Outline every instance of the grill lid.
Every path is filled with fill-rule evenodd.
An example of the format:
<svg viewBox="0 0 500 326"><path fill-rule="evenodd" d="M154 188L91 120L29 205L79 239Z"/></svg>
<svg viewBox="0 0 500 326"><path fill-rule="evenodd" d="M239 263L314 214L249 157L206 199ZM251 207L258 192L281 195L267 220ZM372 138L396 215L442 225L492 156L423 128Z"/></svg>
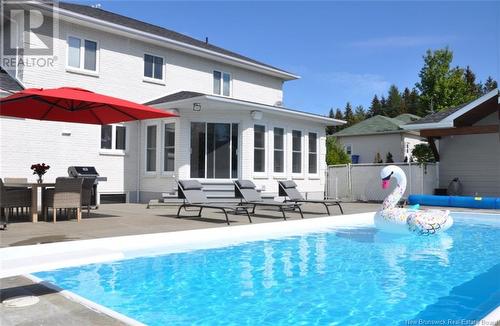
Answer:
<svg viewBox="0 0 500 326"><path fill-rule="evenodd" d="M68 174L75 177L78 176L99 176L94 166L72 166L68 168Z"/></svg>

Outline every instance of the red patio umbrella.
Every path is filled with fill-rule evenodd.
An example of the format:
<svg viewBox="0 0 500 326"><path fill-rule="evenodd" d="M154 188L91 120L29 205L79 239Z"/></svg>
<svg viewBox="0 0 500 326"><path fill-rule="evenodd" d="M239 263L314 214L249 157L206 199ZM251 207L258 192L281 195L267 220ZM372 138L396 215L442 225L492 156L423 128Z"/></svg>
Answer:
<svg viewBox="0 0 500 326"><path fill-rule="evenodd" d="M39 89L33 88L20 91L5 98L0 99L0 116L7 116L43 120L80 123L95 124L100 125L137 120L174 117L177 115L129 101L92 92L81 88L62 87L53 89Z"/></svg>

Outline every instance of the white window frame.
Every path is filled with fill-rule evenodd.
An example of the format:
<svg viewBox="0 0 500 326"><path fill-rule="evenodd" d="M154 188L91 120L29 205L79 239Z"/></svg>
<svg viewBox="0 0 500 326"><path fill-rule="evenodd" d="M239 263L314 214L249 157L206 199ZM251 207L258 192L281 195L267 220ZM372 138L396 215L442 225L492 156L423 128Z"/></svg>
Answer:
<svg viewBox="0 0 500 326"><path fill-rule="evenodd" d="M112 155L123 156L127 154L129 149L129 145L130 129L126 124L120 123L116 123L118 124L107 124L112 127L111 136L111 149L104 149L100 147L99 148L99 154L102 155ZM116 128L117 126L124 127L126 128L125 137L125 150L120 149L116 149ZM102 128L102 126L100 130L101 132Z"/></svg>
<svg viewBox="0 0 500 326"><path fill-rule="evenodd" d="M143 135L144 137L144 171L146 175L157 175L162 169L160 165L161 161L158 154L162 152L160 151L159 150L159 146L162 146L162 142L158 141L161 136L161 124L157 122L149 122L145 124ZM156 169L153 171L148 171L147 168L147 149L148 151L147 137L148 127L150 126L156 126L156 150L155 165Z"/></svg>
<svg viewBox="0 0 500 326"><path fill-rule="evenodd" d="M161 170L162 174L167 176L171 176L175 175L176 167L177 167L178 143L177 141L178 137L178 124L176 120L162 120L161 127L161 137L162 135L161 142ZM174 130L175 134L174 139L174 170L172 171L167 171L163 168L165 168L165 136L164 138L165 126L168 124L174 124Z"/></svg>
<svg viewBox="0 0 500 326"><path fill-rule="evenodd" d="M100 56L100 46L99 41L85 37L78 36L74 35L67 35L66 42L66 71L71 72L83 74L93 76L99 76ZM85 54L85 41L90 41L96 43L96 70L89 70L84 68ZM75 38L80 39L80 62L79 67L74 67L69 65L69 38Z"/></svg>
<svg viewBox="0 0 500 326"><path fill-rule="evenodd" d="M303 130L299 128L291 128L290 133L290 154L291 152L290 170L292 177L292 179L303 179L305 174L305 161L304 157L305 149L305 136L306 132ZM302 172L298 173L293 172L293 151L294 153L293 146L293 131L300 131L301 133L301 138L300 136L301 144L301 171Z"/></svg>
<svg viewBox="0 0 500 326"><path fill-rule="evenodd" d="M227 71L216 69L215 68L212 72L212 93L215 95L226 97L232 97L233 85L232 87L233 82L233 78L232 73L231 73ZM214 72L218 72L221 73L220 88L220 94L215 93L213 88L214 76ZM228 74L229 76L229 95L224 95L223 87L224 85L224 74Z"/></svg>
<svg viewBox="0 0 500 326"><path fill-rule="evenodd" d="M269 130L270 135L269 137L270 141L270 145L269 147L271 152L270 155L270 164L269 171L273 171L272 172L273 177L279 179L286 178L287 168L287 141L287 130L284 126L280 126L274 125ZM275 157L274 155L275 149L274 144L275 146L274 139L274 129L277 128L283 129L283 172L274 172L274 161Z"/></svg>
<svg viewBox="0 0 500 326"><path fill-rule="evenodd" d="M353 151L352 147L353 148L352 144L345 144L343 145L344 151L345 151L347 155L353 155ZM347 147L351 148L350 149L350 153L348 152Z"/></svg>
<svg viewBox="0 0 500 326"><path fill-rule="evenodd" d="M142 67L143 74L142 72L143 78L143 82L157 84L162 85L166 85L166 61L165 57L154 53L148 52L144 52L142 58L143 67ZM162 67L162 78L160 79L144 76L144 71L145 65L144 56L148 55L161 58L163 62ZM154 75L154 71L153 69L153 73Z"/></svg>
<svg viewBox="0 0 500 326"><path fill-rule="evenodd" d="M237 180L241 177L242 161L241 153L242 139L243 137L241 127L243 125L243 121L240 120L226 119L213 120L209 119L193 119L188 121L190 127L192 123L204 123L206 129L208 126L208 124L215 123L222 123L231 125L231 149L230 153L231 169L232 170L232 153L233 145L232 140L233 124L238 124L238 139L237 148L238 164L237 169L238 173L237 177L233 178L231 171L229 180ZM207 165L208 161L207 157L207 152L205 151L205 178L189 178L203 182L210 183L216 183L224 180L228 180L228 178L206 178L207 174ZM191 159L191 130L190 128L189 137L189 163ZM205 146L207 146L207 138L209 134L205 133ZM252 155L252 163L253 161L253 153ZM252 164L252 170L253 168L253 162ZM252 140L253 143L253 137ZM190 177L190 171L189 174Z"/></svg>
<svg viewBox="0 0 500 326"><path fill-rule="evenodd" d="M307 136L307 142L306 140L307 148L307 161L306 168L308 176L312 179L319 178L320 161L319 156L320 158L320 143L319 141L320 137L319 132L312 130L308 130L307 132L306 130ZM312 133L316 134L316 173L309 173L309 156L310 152L309 143L309 134Z"/></svg>
<svg viewBox="0 0 500 326"><path fill-rule="evenodd" d="M269 162L268 155L269 157L269 132L268 125L264 123L254 122L252 128L252 169L253 177L259 179L268 178L268 172L270 171L268 166ZM254 146L255 142L255 125L264 126L264 172L255 172L255 165L254 167L255 159L255 150Z"/></svg>

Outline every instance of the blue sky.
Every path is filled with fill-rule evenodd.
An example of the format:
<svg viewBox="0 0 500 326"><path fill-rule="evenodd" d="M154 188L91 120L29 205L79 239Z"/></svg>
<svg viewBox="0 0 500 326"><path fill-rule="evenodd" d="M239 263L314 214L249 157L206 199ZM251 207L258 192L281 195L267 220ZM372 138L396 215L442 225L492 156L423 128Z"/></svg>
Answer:
<svg viewBox="0 0 500 326"><path fill-rule="evenodd" d="M295 73L301 76L299 80L287 82L284 88L284 102L287 107L325 114L333 107L343 108L348 100L354 105L368 106L374 94L384 94L392 83L401 88L412 87L418 80L418 73L423 63L422 56L427 49L436 49L448 46L454 51L454 64L462 66L470 65L479 80L484 80L490 75L500 80L500 1L478 2L451 1L441 2L420 1L348 2L327 1L317 2L281 1L277 2L209 1L198 2L190 1L179 2L167 1L107 1L97 0L90 3L100 3L104 9L162 26L204 40L206 36L214 44Z"/></svg>

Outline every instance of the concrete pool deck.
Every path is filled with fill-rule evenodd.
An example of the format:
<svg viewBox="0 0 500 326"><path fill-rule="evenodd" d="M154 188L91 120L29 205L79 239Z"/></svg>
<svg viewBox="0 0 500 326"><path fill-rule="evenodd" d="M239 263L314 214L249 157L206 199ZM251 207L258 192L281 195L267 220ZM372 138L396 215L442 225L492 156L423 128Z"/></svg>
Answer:
<svg viewBox="0 0 500 326"><path fill-rule="evenodd" d="M223 227L227 228L222 214L218 212L208 212L205 218L190 218L176 219L175 215L177 207L170 207L150 209L145 209L146 205L132 204L117 204L115 205L102 205L99 210L93 211L90 217L78 223L74 220L69 221L63 220L55 224L42 222L35 224L29 222L15 221L9 227L7 231L0 232L0 243L2 247L9 247L54 242L91 239L120 236L189 230ZM18 295L34 295L40 299L39 303L33 306L22 308L10 308L0 305L0 325L37 325L41 324L60 325L122 325L122 322L70 299L58 292L37 284L23 276L17 276L0 279L1 300ZM352 203L345 203L343 207L346 214L373 212L381 206L377 204ZM283 221L279 212L272 210L259 210L258 215L253 218L255 224ZM309 213L304 213L305 219L326 216L320 205L305 205L304 210ZM245 225L249 224L246 217L230 215L232 225ZM299 213L289 212L290 220L300 220ZM491 213L498 213L498 211L474 210L474 212ZM470 211L465 209L456 209L456 211Z"/></svg>

